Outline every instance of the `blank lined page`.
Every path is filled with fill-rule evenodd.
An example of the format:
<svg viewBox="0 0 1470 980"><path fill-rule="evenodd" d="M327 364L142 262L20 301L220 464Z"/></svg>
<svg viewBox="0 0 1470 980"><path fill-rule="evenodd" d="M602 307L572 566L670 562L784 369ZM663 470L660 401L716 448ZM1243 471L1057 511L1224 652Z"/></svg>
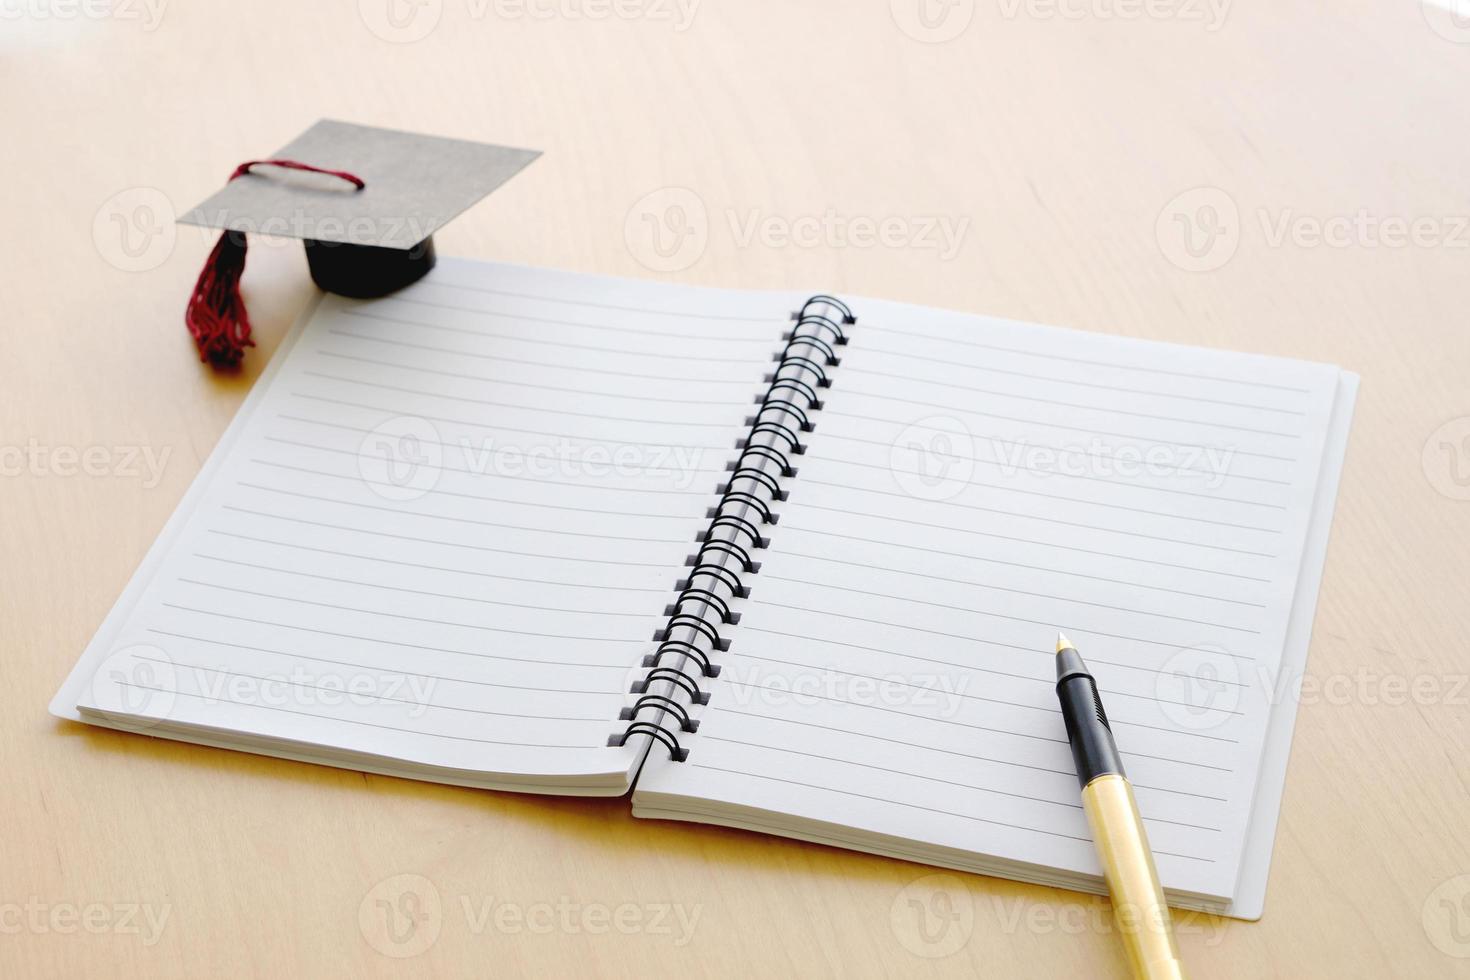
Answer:
<svg viewBox="0 0 1470 980"><path fill-rule="evenodd" d="M748 825L806 827L806 836L892 841L1085 874L1098 874L1054 689L1053 646L1058 629L1067 632L1095 672L1168 889L1229 897L1237 874L1270 705L1340 371L1326 366L1144 342L858 300L858 321L777 525L752 591L685 764L650 761L634 801L648 812L740 807Z"/></svg>
<svg viewBox="0 0 1470 980"><path fill-rule="evenodd" d="M92 719L156 719L162 734L189 727L443 768L558 781L602 774L623 787L641 746L607 747L627 690L698 531L789 314L789 301L771 295L719 293L447 260L429 278L391 297L367 302L329 296L282 351L57 702L64 714L77 705Z"/></svg>

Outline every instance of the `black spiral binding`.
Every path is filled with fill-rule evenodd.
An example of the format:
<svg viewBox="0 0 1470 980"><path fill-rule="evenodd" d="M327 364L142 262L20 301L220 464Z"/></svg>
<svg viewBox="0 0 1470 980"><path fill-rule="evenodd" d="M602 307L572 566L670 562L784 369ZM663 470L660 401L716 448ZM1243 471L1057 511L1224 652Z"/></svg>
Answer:
<svg viewBox="0 0 1470 980"><path fill-rule="evenodd" d="M750 430L735 448L741 452L726 468L729 476L716 490L720 501L708 511L709 525L697 538L698 551L686 559L687 575L676 584L676 598L665 609L666 623L652 638L660 646L642 662L648 671L630 687L637 699L618 716L629 725L609 738L608 745L623 746L632 736L643 735L666 746L673 761L685 762L690 750L680 745L678 734L697 731L699 723L689 709L710 701L699 681L720 675L716 655L729 649L731 640L721 635L720 626L737 624L741 616L731 605L751 593L742 576L757 575L761 565L754 555L770 545L761 529L780 520L773 507L788 498L782 482L797 475L795 460L807 451L802 437L814 429L811 413L822 410L821 390L831 386L830 370L840 363L838 349L849 341L844 329L857 321L848 306L832 296L819 295L809 298L793 316L794 326L783 335L784 347L773 357L777 369L766 377L767 390L755 399L756 413L745 421Z"/></svg>

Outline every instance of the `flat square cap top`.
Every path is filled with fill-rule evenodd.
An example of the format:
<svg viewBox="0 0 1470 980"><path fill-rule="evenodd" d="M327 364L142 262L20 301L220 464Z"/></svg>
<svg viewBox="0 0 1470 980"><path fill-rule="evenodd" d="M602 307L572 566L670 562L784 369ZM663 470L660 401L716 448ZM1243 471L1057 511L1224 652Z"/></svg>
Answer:
<svg viewBox="0 0 1470 980"><path fill-rule="evenodd" d="M366 183L361 190L339 177L261 165L227 183L225 187L179 219L186 224L269 235L408 250L529 165L541 152L352 124L323 119L266 159L287 159L328 170L349 172Z"/></svg>

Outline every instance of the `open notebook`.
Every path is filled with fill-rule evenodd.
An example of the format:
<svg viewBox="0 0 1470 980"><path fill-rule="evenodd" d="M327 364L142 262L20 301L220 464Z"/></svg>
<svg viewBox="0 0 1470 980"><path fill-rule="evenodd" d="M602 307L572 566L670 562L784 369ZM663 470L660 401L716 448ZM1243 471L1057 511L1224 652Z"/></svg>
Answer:
<svg viewBox="0 0 1470 980"><path fill-rule="evenodd" d="M380 301L321 297L294 328L51 706L56 715L116 728L393 775L505 790L631 796L636 815L732 825L956 868L1102 891L1053 689L1052 641L1064 629L1096 672L1173 903L1259 917L1294 717L1356 381L1335 367L1063 330L866 299L688 288L447 259L425 280Z"/></svg>

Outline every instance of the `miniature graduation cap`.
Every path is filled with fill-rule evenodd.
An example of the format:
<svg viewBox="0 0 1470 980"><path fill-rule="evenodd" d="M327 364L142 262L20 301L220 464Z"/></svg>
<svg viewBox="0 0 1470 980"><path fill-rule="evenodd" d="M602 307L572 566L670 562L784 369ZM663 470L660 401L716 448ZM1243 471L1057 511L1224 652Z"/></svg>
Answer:
<svg viewBox="0 0 1470 980"><path fill-rule="evenodd" d="M322 120L270 157L241 164L223 189L179 219L184 224L225 229L199 277L184 318L203 359L217 366L235 366L252 343L249 320L238 288L246 257L246 232L303 239L311 278L324 291L362 298L384 295L420 279L436 264L432 233L523 169L540 152Z"/></svg>

